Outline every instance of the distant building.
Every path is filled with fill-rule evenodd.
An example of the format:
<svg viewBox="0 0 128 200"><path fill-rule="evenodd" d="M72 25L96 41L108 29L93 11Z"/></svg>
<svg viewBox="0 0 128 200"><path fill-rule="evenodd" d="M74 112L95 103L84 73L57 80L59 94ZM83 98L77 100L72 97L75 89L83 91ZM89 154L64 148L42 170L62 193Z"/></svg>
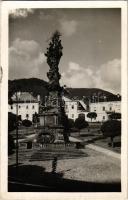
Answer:
<svg viewBox="0 0 128 200"><path fill-rule="evenodd" d="M79 100L73 100L66 97L63 97L63 99L65 103L65 110L66 114L68 117L69 118L74 120L74 121L78 118L80 114L82 114L86 116L87 112L88 114L88 110L87 106L83 101Z"/></svg>
<svg viewBox="0 0 128 200"><path fill-rule="evenodd" d="M96 112L97 114L97 115L96 119L91 120L93 121L99 121L99 122L108 120L109 116L109 114L114 113L112 112L121 113L121 101L111 101L109 102L102 102L94 103L90 103L90 112Z"/></svg>
<svg viewBox="0 0 128 200"><path fill-rule="evenodd" d="M63 99L65 103L65 110L67 117L74 120L74 121L80 116L78 115L82 115L84 116L86 121L91 122L91 119L87 117L87 114L90 112L96 112L97 114L97 115L96 119L92 119L92 122L102 122L108 120L110 114L114 112L121 113L121 101L109 101L90 103L88 107L82 100L73 100L66 97L63 97Z"/></svg>
<svg viewBox="0 0 128 200"><path fill-rule="evenodd" d="M21 120L27 119L31 121L32 121L33 117L33 116L35 113L39 113L39 99L40 99L38 95L38 98L32 97L34 96L30 93L26 92L17 92L19 93L15 93L12 97L13 104L8 106L10 107L8 108L9 112L11 112L15 114L16 114L17 110L16 112L16 108L18 105L18 116L22 117L21 118Z"/></svg>

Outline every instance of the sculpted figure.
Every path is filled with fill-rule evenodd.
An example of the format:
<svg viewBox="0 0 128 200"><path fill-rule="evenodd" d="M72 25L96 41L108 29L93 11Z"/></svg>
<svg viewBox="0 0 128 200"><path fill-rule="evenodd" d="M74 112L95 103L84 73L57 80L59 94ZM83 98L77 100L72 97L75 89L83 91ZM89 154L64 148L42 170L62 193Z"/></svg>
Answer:
<svg viewBox="0 0 128 200"><path fill-rule="evenodd" d="M60 61L60 59L62 55L62 51L63 47L62 47L60 38L60 34L57 30L53 35L49 44L49 48L48 46L47 51L45 54L45 55L47 58L47 62L50 68L49 73L48 71L47 76L49 80L49 90L56 90L60 87L59 83L60 77L61 79L61 75L60 75L58 66Z"/></svg>

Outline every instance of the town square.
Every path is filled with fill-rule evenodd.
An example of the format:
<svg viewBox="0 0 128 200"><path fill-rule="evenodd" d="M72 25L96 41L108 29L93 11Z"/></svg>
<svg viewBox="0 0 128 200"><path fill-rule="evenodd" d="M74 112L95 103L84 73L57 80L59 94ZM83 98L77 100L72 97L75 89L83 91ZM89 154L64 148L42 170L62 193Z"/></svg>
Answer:
<svg viewBox="0 0 128 200"><path fill-rule="evenodd" d="M2 171L6 170L7 174L7 190L10 194L17 193L21 194L31 192L35 193L42 192L65 194L85 193L97 193L121 194L124 189L122 174L127 174L123 163L125 155L126 146L124 145L127 139L125 130L126 116L123 111L127 109L126 102L124 84L125 79L122 75L124 69L122 49L122 28L123 11L120 6L114 7L81 7L82 3L77 7L72 3L73 7L59 6L46 6L44 2L44 7L26 7L10 6L7 13L3 5L2 13L7 16L8 24L7 35L8 33L8 48L7 52L8 56L8 70L6 72L2 64L1 73L4 79L7 72L7 86L4 91L7 96L7 100L3 101L2 112L2 123L4 117L5 125L1 123L3 129L1 150L3 147L6 152L2 152L1 156L3 164ZM6 60L4 56L4 47L2 62ZM1 79L1 85L5 81Z"/></svg>

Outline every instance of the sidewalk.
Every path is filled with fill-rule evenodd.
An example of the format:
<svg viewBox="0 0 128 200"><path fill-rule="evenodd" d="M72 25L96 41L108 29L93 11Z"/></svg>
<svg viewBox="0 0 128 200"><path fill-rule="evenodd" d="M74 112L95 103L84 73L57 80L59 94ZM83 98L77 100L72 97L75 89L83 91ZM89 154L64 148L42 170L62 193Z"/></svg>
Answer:
<svg viewBox="0 0 128 200"><path fill-rule="evenodd" d="M101 147L97 145L92 144L88 144L86 145L85 143L85 147L86 147L99 152L112 157L120 160L121 158L121 154L114 152L105 148ZM75 142L82 142L80 143L86 142L79 139L73 137L69 137L70 141L77 143ZM84 149L81 151L86 152L86 150Z"/></svg>
<svg viewBox="0 0 128 200"><path fill-rule="evenodd" d="M87 146L86 144L86 147L99 152L107 155L118 159L121 159L121 154L117 153L102 147L100 147L96 145L92 144L88 144Z"/></svg>

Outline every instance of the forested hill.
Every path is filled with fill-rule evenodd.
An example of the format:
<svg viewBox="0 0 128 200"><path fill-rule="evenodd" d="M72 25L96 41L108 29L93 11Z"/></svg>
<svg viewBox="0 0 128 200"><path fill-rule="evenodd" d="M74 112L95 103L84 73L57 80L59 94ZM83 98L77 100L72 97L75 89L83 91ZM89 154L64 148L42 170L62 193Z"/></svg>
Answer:
<svg viewBox="0 0 128 200"><path fill-rule="evenodd" d="M41 97L42 100L44 97L45 96L48 94L47 87L48 83L46 81L39 79L35 78L31 78L29 79L21 79L9 80L8 86L9 88L9 96L11 96L15 91L28 92L32 93L35 97L38 95L42 96Z"/></svg>
<svg viewBox="0 0 128 200"><path fill-rule="evenodd" d="M98 100L99 98L99 101L104 101L105 99L109 101L120 100L121 96L120 98L116 97L118 96L110 92L97 88L67 88L67 91L71 97L73 97L78 96L81 100L84 96L85 98L88 97L92 99L92 102L94 98Z"/></svg>
<svg viewBox="0 0 128 200"><path fill-rule="evenodd" d="M45 97L48 93L47 88L48 83L45 81L40 79L34 78L30 78L28 79L23 79L9 80L9 96L11 95L16 91L26 92L30 92L33 93L34 96L40 95L42 100L44 99L44 95ZM105 96L106 97L108 101L113 100L119 100L119 98L117 98L117 96L107 91L101 89L95 88L67 88L65 94L72 98L75 97L79 97L77 98L82 99L84 95L84 97L94 98L94 96L100 97L101 101L103 100L103 96Z"/></svg>

